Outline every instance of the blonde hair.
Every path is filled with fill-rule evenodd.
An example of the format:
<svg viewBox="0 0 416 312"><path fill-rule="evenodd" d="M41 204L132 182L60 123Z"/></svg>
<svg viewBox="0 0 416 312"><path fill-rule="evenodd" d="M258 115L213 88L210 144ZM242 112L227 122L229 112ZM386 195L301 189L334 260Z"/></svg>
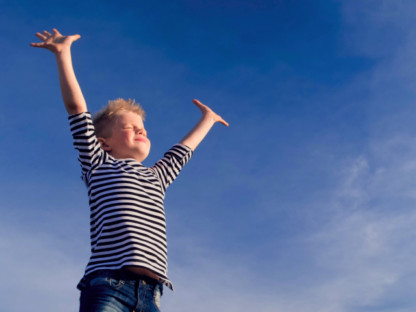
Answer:
<svg viewBox="0 0 416 312"><path fill-rule="evenodd" d="M129 99L127 100L120 98L108 101L108 105L104 107L93 116L93 122L95 129L96 136L105 138L111 136L111 127L118 114L122 112L132 112L138 114L145 121L145 112L140 104L136 103L134 99Z"/></svg>

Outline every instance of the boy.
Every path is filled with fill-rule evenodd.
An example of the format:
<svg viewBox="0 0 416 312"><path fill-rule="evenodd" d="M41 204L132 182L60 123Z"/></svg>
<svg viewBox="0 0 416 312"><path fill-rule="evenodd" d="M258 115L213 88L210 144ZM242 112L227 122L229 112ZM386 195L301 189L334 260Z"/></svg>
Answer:
<svg viewBox="0 0 416 312"><path fill-rule="evenodd" d="M110 101L108 106L95 115L93 122L73 70L70 50L72 43L80 38L80 35L63 36L54 28L52 34L46 31L35 34L42 42L30 44L34 47L46 48L55 54L58 68L62 97L68 114L75 147L78 151L82 172L82 177L88 189L90 213L91 256L84 275L78 286L81 291L80 311L159 311L159 301L164 285L172 289L172 285L167 276L167 249L163 201L166 189L189 159L195 149L216 122L229 126L221 117L197 100L192 101L202 111L202 117L194 127L179 143L174 146L151 168L144 167L141 163L148 156L150 149L150 142L143 124L144 110L132 100L121 99Z"/></svg>

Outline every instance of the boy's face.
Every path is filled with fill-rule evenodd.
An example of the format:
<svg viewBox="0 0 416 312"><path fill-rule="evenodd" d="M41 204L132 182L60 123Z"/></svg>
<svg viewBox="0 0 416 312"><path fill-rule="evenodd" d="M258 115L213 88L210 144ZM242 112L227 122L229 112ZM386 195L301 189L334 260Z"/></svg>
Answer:
<svg viewBox="0 0 416 312"><path fill-rule="evenodd" d="M120 159L131 158L135 159L139 162L142 162L148 155L150 151L150 142L147 137L147 133L144 127L142 118L136 113L126 111L118 114L113 123L111 136L107 138L99 138L99 140L103 149L108 152L114 157Z"/></svg>

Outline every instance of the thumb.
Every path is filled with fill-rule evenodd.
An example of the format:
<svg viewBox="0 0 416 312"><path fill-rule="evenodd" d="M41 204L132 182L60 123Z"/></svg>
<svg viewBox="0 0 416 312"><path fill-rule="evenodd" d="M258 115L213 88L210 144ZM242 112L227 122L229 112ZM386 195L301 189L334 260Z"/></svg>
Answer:
<svg viewBox="0 0 416 312"><path fill-rule="evenodd" d="M82 37L78 34L75 35L71 35L70 37L72 41L72 42L76 41Z"/></svg>
<svg viewBox="0 0 416 312"><path fill-rule="evenodd" d="M218 117L220 118L219 122L224 125L228 127L229 127L229 123L224 120L221 116Z"/></svg>

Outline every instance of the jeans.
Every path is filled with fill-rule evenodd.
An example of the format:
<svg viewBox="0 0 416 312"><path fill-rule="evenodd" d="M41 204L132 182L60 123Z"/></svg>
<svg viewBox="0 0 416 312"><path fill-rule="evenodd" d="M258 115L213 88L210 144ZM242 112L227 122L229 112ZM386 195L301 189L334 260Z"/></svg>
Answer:
<svg viewBox="0 0 416 312"><path fill-rule="evenodd" d="M119 270L102 270L92 273L81 280L77 287L81 290L80 303L80 312L160 312L160 299L163 289L163 285L154 280L144 276L138 276L128 272Z"/></svg>

